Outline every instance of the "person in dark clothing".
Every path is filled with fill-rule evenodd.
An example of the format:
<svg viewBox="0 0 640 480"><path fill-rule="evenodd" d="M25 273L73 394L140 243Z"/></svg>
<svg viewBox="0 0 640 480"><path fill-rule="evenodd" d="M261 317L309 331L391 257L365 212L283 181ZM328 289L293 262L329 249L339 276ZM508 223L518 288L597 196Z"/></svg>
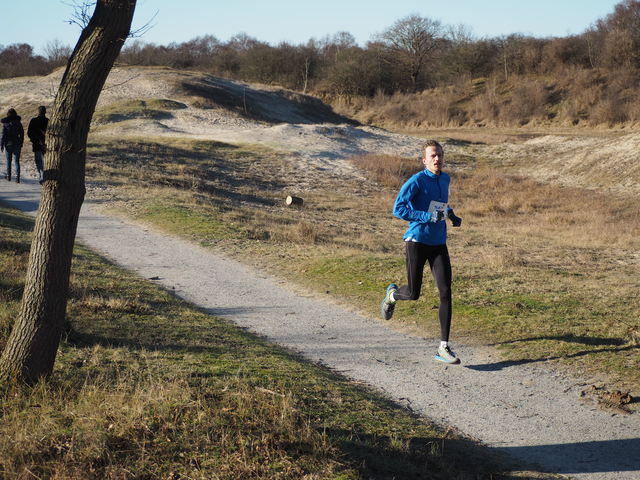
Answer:
<svg viewBox="0 0 640 480"><path fill-rule="evenodd" d="M7 116L0 121L3 125L2 136L0 143L0 151L6 151L7 166L6 173L6 179L11 182L11 175L12 157L15 164L16 182L20 184L20 154L24 139L24 130L21 121L21 117L17 113L15 109L11 108L8 111Z"/></svg>
<svg viewBox="0 0 640 480"><path fill-rule="evenodd" d="M46 151L45 136L49 120L46 116L46 107L41 105L38 109L38 116L31 119L27 130L27 134L32 144L33 153L38 177L38 180L42 185L44 172L43 167L43 158Z"/></svg>
<svg viewBox="0 0 640 480"><path fill-rule="evenodd" d="M389 320L393 314L396 301L405 300L415 300L419 298L423 281L423 269L428 262L438 290L440 299L439 316L441 331L441 342L434 359L447 363L459 363L459 359L449 346L449 337L452 313L452 274L451 263L446 243L447 233L445 219L449 219L454 227L459 227L463 220L456 216L448 203L450 176L443 171L444 163L444 153L441 145L432 139L424 144L422 162L426 168L408 179L402 187L396 199L393 212L394 216L409 222L409 227L404 236L407 273L407 284L399 288L394 282L387 287L381 306L381 312L384 319Z"/></svg>

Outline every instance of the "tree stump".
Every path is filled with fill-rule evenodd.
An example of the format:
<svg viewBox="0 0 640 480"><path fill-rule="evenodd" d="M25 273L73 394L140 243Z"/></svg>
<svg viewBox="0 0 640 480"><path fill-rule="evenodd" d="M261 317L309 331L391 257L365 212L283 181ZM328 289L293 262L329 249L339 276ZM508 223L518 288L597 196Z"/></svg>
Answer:
<svg viewBox="0 0 640 480"><path fill-rule="evenodd" d="M302 198L294 196L287 196L285 202L287 206L302 206L304 202Z"/></svg>

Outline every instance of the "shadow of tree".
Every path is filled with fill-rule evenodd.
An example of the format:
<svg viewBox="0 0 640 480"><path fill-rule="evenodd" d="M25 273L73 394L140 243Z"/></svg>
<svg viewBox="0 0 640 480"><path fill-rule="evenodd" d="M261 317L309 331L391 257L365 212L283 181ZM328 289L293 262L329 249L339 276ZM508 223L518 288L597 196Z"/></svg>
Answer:
<svg viewBox="0 0 640 480"><path fill-rule="evenodd" d="M30 246L28 243L12 241L13 240L0 238L0 251L4 251L9 252L12 254L20 255L28 253L30 250Z"/></svg>
<svg viewBox="0 0 640 480"><path fill-rule="evenodd" d="M204 331L196 325L179 330L164 326L145 326L143 338L157 337L157 343L122 335L114 326L100 334L92 333L90 324L78 328L68 326L66 341L69 345L90 349L97 344L106 347L120 347L132 350L164 351L172 354L188 354L192 362L194 354L203 368L186 372L189 379L198 382L207 382L217 378L226 378L237 370L237 364L244 365L244 375L252 376L257 360L267 381L272 382L280 375L273 365L275 359L298 362L299 367L288 367L286 374L299 388L314 393L301 395L303 407L313 419L313 428L327 437L329 444L339 451L338 460L359 472L359 478L386 480L430 480L456 478L461 480L521 478L507 474L497 474L515 467L513 460L503 453L461 437L447 438L446 434L431 437L415 435L409 425L422 423L426 420L392 400L385 398L365 385L355 384L325 366L314 364L297 353L270 343L265 339L233 326L231 338L225 337L219 326L214 325ZM353 400L352 395L364 402L366 409L352 411L347 405L341 410L325 405L327 392L337 388L349 406ZM376 426L371 413L380 409L393 418L402 417L397 435L390 435L384 426ZM206 364L213 356L233 355L233 366L207 370ZM308 454L309 444L288 444L287 449L294 458L302 453ZM332 413L342 418L324 415L320 412ZM310 369L317 380L309 378ZM322 388L313 382L319 380Z"/></svg>
<svg viewBox="0 0 640 480"><path fill-rule="evenodd" d="M357 467L361 478L372 479L417 479L504 479L517 478L507 474L497 474L505 465L512 462L504 454L463 438L448 438L443 440L438 438L414 437L404 443L400 437L394 438L387 435L373 435L360 432L356 429L352 430L340 429L326 429L326 434Z"/></svg>
<svg viewBox="0 0 640 480"><path fill-rule="evenodd" d="M578 474L612 472L635 472L640 471L640 438L633 438L620 440L592 441L576 443L506 447L502 450L517 457L525 454L529 457L550 459L557 459L558 467L554 469L554 473L565 474ZM580 461L586 458L590 461ZM632 478L627 475L623 478Z"/></svg>
<svg viewBox="0 0 640 480"><path fill-rule="evenodd" d="M18 208L20 211L21 202L12 202L11 206L4 202L0 201L0 206L8 208L3 211L1 217L2 225L6 226L12 229L19 230L23 232L29 232L33 230L34 222L33 218L25 218L24 216L13 213L11 209ZM18 243L12 243L12 245L21 250L25 248L29 249L30 246L23 247ZM2 247L3 242L7 243L5 239L0 238L0 248L7 248L11 247Z"/></svg>
<svg viewBox="0 0 640 480"><path fill-rule="evenodd" d="M277 175L268 175L259 168L259 157L245 154L231 163L224 157L237 151L239 147L218 142L202 142L202 147L185 148L153 142L131 141L121 145L108 145L108 148L93 149L89 155L91 162L90 167L99 169L103 165L108 165L110 170L106 182L120 182L125 178L138 184L151 186L158 185L173 187L178 189L225 199L225 202L246 202L264 206L274 205L273 193L281 190L288 184ZM87 176L91 179L91 171Z"/></svg>

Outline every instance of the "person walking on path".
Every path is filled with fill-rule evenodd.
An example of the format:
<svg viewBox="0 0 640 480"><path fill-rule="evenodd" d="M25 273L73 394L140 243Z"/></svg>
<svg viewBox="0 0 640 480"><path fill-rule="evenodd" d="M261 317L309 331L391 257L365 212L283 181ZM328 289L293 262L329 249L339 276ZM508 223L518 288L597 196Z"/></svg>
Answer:
<svg viewBox="0 0 640 480"><path fill-rule="evenodd" d="M32 143L32 146L39 184L42 184L44 176L43 163L43 158L46 151L45 140L45 135L49 120L46 116L46 107L41 105L38 109L38 115L30 120L27 131L27 135Z"/></svg>
<svg viewBox="0 0 640 480"><path fill-rule="evenodd" d="M462 221L448 204L448 196L450 176L442 170L444 165L444 154L442 146L434 140L429 140L424 145L422 163L426 166L424 170L412 176L401 188L395 201L393 215L409 222L409 227L404 235L408 284L399 288L394 282L388 285L381 307L381 314L385 320L391 319L397 300L418 300L421 291L424 267L428 262L439 292L439 317L441 329L441 342L434 359L447 363L459 363L459 360L448 344L450 331L452 312L452 296L451 292L452 272L450 259L446 243L447 231L445 219L449 219L454 227L459 227Z"/></svg>
<svg viewBox="0 0 640 480"><path fill-rule="evenodd" d="M12 157L15 164L16 182L20 184L20 156L21 150L24 140L24 130L21 121L21 117L17 113L15 109L10 108L6 117L1 120L3 126L2 133L2 137L0 141L0 151L6 151L7 166L6 169L6 179L11 182L11 175Z"/></svg>

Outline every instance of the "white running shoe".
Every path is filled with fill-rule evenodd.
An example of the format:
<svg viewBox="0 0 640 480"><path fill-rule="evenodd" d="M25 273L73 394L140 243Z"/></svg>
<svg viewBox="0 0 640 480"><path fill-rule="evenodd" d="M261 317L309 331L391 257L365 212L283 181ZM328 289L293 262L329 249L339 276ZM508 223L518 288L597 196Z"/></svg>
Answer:
<svg viewBox="0 0 640 480"><path fill-rule="evenodd" d="M390 295L395 292L399 289L395 283L390 283L386 289L385 296L381 303L380 310L381 308L381 314L384 320L390 320L394 312L395 306L395 301L391 302Z"/></svg>
<svg viewBox="0 0 640 480"><path fill-rule="evenodd" d="M449 346L440 346L437 351L435 356L435 360L443 362L449 364L455 364L460 362L459 358L456 355L450 348Z"/></svg>

